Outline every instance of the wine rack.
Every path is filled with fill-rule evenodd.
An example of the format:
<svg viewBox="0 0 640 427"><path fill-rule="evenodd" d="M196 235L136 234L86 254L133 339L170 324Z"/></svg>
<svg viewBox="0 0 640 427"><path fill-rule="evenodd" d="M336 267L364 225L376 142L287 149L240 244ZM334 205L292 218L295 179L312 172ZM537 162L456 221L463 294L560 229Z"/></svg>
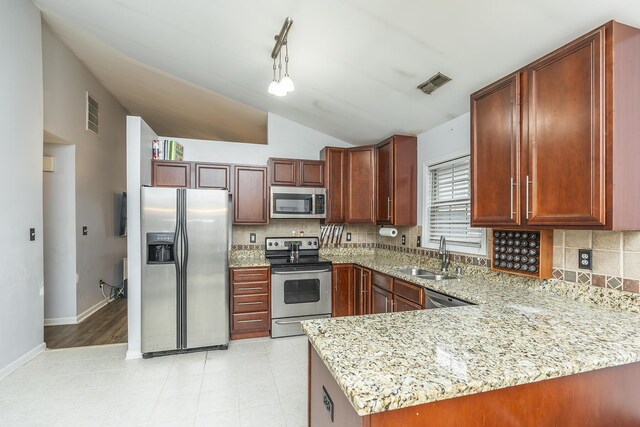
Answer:
<svg viewBox="0 0 640 427"><path fill-rule="evenodd" d="M493 241L491 255L491 269L504 272L542 279L551 277L552 269L553 245L553 230L496 229L492 230Z"/></svg>

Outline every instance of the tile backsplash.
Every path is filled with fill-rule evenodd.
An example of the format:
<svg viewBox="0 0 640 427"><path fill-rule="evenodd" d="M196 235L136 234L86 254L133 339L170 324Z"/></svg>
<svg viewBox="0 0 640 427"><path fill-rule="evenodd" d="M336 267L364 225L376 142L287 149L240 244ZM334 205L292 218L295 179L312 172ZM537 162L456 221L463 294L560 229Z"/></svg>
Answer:
<svg viewBox="0 0 640 427"><path fill-rule="evenodd" d="M640 274L640 231L594 231L572 230L554 230L553 251L553 257L554 277L568 281L633 292L639 292ZM578 269L578 249L592 249L592 270Z"/></svg>
<svg viewBox="0 0 640 427"><path fill-rule="evenodd" d="M638 293L640 289L640 231L594 231L572 230L554 230L553 247L553 277L557 279ZM379 236L378 231L381 226L365 225L345 225L342 241L343 247L375 247L413 253L425 256L436 256L434 251L417 247L417 238L422 232L422 226L398 227L398 236L394 238ZM233 226L232 244L234 249L264 249L264 237L277 237L299 235L301 231L306 236L320 236L320 220L301 220L275 219L267 226ZM583 270L578 268L578 249L589 249L593 251L592 270ZM472 263L478 265L487 265L487 258L466 256L461 254L454 254L454 262ZM250 233L256 233L256 244L249 243ZM348 243L346 239L348 231L352 234L352 240ZM406 235L406 245L402 245L402 235ZM490 241L491 231L487 233Z"/></svg>

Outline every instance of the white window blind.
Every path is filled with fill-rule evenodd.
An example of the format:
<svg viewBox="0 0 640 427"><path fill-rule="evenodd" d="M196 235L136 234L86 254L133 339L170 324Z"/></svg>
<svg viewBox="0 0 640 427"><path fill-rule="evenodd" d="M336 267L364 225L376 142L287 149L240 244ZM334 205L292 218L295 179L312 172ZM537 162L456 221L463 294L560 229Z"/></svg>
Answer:
<svg viewBox="0 0 640 427"><path fill-rule="evenodd" d="M429 179L428 235L429 242L438 243L441 236L445 236L447 243L473 248L481 248L483 236L482 229L470 227L471 208L470 203L470 156L465 156L434 165L428 167Z"/></svg>

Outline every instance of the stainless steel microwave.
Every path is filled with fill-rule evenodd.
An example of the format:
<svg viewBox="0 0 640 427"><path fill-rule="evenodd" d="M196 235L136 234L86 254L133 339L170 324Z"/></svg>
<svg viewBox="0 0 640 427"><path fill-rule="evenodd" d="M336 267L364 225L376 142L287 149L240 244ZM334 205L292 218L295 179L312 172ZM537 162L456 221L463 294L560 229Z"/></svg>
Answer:
<svg viewBox="0 0 640 427"><path fill-rule="evenodd" d="M272 186L270 203L271 209L270 218L326 218L326 188L282 187Z"/></svg>

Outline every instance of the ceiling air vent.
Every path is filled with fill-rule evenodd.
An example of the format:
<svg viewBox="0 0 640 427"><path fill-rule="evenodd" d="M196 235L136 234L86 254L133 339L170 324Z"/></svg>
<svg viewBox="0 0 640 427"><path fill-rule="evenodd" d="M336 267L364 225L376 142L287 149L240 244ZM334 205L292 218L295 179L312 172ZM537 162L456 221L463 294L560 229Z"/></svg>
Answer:
<svg viewBox="0 0 640 427"><path fill-rule="evenodd" d="M434 91L448 82L451 81L451 78L439 72L433 76L423 83L416 87L426 94L430 95Z"/></svg>
<svg viewBox="0 0 640 427"><path fill-rule="evenodd" d="M90 131L99 136L99 102L86 91L86 130Z"/></svg>

